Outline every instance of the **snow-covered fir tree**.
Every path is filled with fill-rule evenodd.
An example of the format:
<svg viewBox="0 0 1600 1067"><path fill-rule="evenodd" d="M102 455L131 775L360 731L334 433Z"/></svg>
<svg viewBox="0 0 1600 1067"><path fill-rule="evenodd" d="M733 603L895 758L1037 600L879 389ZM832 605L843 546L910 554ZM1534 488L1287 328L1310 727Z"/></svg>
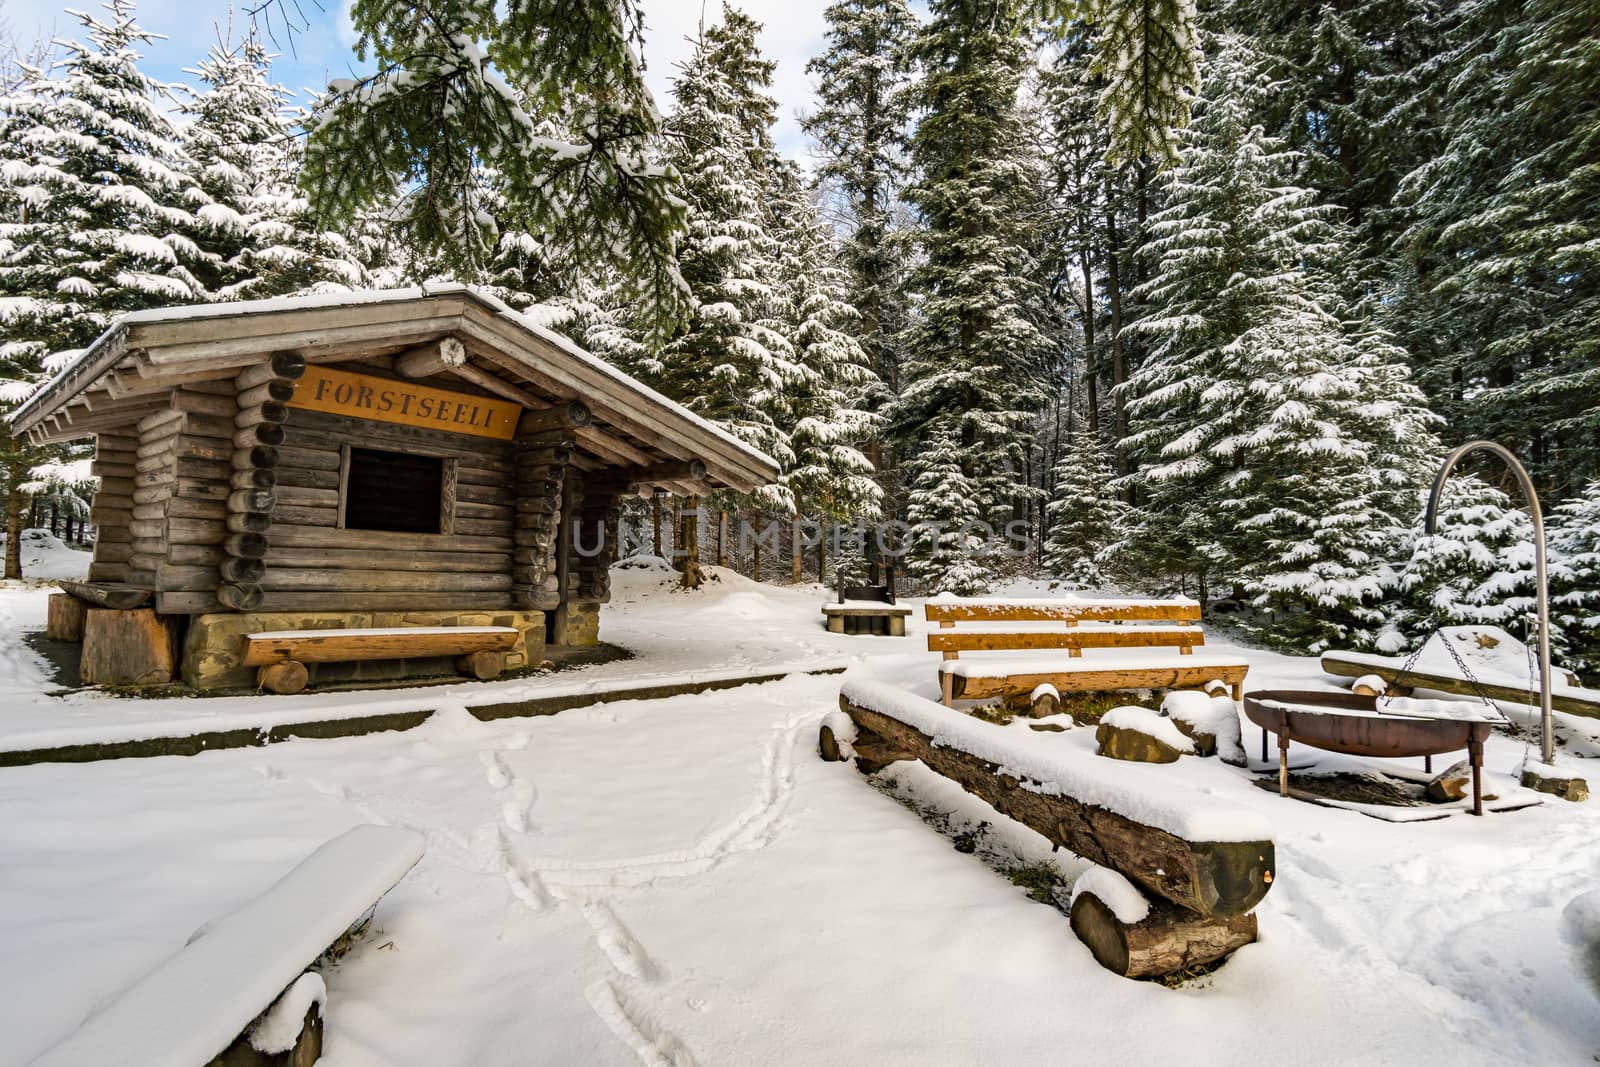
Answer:
<svg viewBox="0 0 1600 1067"><path fill-rule="evenodd" d="M1551 609L1554 625L1565 637L1563 664L1585 675L1600 674L1600 480L1587 485L1583 492L1558 504L1547 517L1547 534L1550 559Z"/></svg>
<svg viewBox="0 0 1600 1067"><path fill-rule="evenodd" d="M983 535L985 515L978 506L983 490L969 470L966 450L949 424L933 428L922 443L908 491L907 509L915 518L909 546L908 573L924 585L930 594L949 593L968 596L986 591L991 579L991 561L987 554L993 547Z"/></svg>
<svg viewBox="0 0 1600 1067"><path fill-rule="evenodd" d="M1028 254L1039 195L1037 160L1030 153L1017 95L1028 59L1024 5L1014 0L936 0L912 51L922 71L916 98L923 112L910 146L916 177L905 193L919 214L922 261L911 280L920 308L907 336L902 394L893 416L913 490L906 511L912 523L927 523L951 507L1001 528L1033 493L1024 476L1031 424L1046 395L1044 366L1052 348L1030 317L1038 299ZM951 446L962 467L961 489L973 496L954 505L935 502L933 485L948 478L949 452L931 445ZM924 567L937 579L944 552Z"/></svg>
<svg viewBox="0 0 1600 1067"><path fill-rule="evenodd" d="M192 164L190 175L211 200L196 211L196 240L208 255L199 275L213 300L247 299L365 287L370 281L348 239L315 226L308 203L296 186L300 149L288 112L289 92L269 79L269 54L252 31L236 46L218 42L192 71L203 88L190 91L183 110L191 120L183 130L183 145Z"/></svg>
<svg viewBox="0 0 1600 1067"><path fill-rule="evenodd" d="M1054 470L1054 487L1046 508L1048 531L1044 546L1044 565L1051 575L1090 589L1106 583L1101 561L1102 554L1115 543L1126 508L1114 491L1112 466L1102 439L1079 427L1067 435Z"/></svg>
<svg viewBox="0 0 1600 1067"><path fill-rule="evenodd" d="M789 467L795 458L781 423L786 395L801 379L792 344L778 321L780 298L776 289L778 244L770 227L775 213L762 197L771 187L770 125L777 105L760 106L751 99L765 92L774 65L759 58L751 21L724 7L725 24L706 30L673 84L674 109L666 121L667 161L682 177L682 194L688 207L688 228L678 247L679 270L688 285L693 305L687 322L643 368L646 380ZM762 490L763 503L789 512L795 505L788 487L779 485ZM758 130L745 125L746 118L762 124Z"/></svg>
<svg viewBox="0 0 1600 1067"><path fill-rule="evenodd" d="M1431 416L1405 372L1405 354L1374 326L1349 323L1333 269L1348 246L1349 233L1308 190L1292 183L1298 156L1255 124L1253 114L1270 87L1245 43L1230 37L1212 55L1201 109L1184 138L1184 160L1163 179L1169 206L1153 218L1145 251L1155 271L1139 291L1146 314L1129 328L1151 346L1145 361L1129 381L1130 444L1143 461L1137 476L1148 546L1212 542L1222 550L1218 577L1238 586L1256 611L1245 618L1263 638L1291 647L1317 649L1328 643L1371 644L1386 619L1381 603L1392 580L1387 565L1409 519L1409 489L1420 476L1420 456L1432 448Z"/></svg>
<svg viewBox="0 0 1600 1067"><path fill-rule="evenodd" d="M1600 415L1595 370L1600 354L1600 166L1595 165L1600 132L1600 23L1593 3L1564 0L1464 0L1448 19L1446 58L1428 102L1444 115L1444 146L1406 178L1401 195L1415 217L1395 266L1409 270L1403 319L1424 366L1428 387L1462 439L1481 437L1501 441L1528 458L1535 476L1559 493L1571 493L1600 473Z"/></svg>
<svg viewBox="0 0 1600 1067"><path fill-rule="evenodd" d="M1436 535L1423 535L1420 519L1415 527L1413 552L1399 580L1407 610L1402 626L1411 637L1418 640L1440 626L1483 624L1500 626L1519 636L1533 636L1530 624L1535 609L1535 558L1531 517L1513 503L1506 494L1475 477L1456 477L1448 484L1436 518Z"/></svg>
<svg viewBox="0 0 1600 1067"><path fill-rule="evenodd" d="M862 407L869 390L877 381L858 336L861 316L849 301L851 277L838 261L838 243L822 223L795 170L787 167L778 204L781 223L777 269L781 327L793 350L797 376L785 393L786 411L779 417L794 459L782 478L801 511L838 519L876 515L883 493L872 475L873 467L859 446L876 432L881 420Z"/></svg>
<svg viewBox="0 0 1600 1067"><path fill-rule="evenodd" d="M0 99L0 373L0 403L15 404L104 329L114 315L143 308L204 300L204 288L196 274L208 259L189 236L196 229L193 211L208 199L187 177L187 163L173 126L156 99L164 90L140 71L138 49L155 39L137 25L130 0L109 0L103 17L78 14L85 40L64 43L59 77L29 68L20 86ZM7 434L0 449L8 516L6 577L20 577L19 536L21 510L37 466L64 458L62 448L40 449Z"/></svg>
<svg viewBox="0 0 1600 1067"><path fill-rule="evenodd" d="M917 27L906 0L838 0L827 7L826 49L808 63L807 70L817 81L818 107L801 123L818 148L817 182L831 193L846 232L844 258L850 274L850 301L860 315L861 343L887 395L876 399L891 399L899 390L902 333L908 314L904 289L907 243L895 220L896 201L905 178L905 151L910 122L910 45Z"/></svg>

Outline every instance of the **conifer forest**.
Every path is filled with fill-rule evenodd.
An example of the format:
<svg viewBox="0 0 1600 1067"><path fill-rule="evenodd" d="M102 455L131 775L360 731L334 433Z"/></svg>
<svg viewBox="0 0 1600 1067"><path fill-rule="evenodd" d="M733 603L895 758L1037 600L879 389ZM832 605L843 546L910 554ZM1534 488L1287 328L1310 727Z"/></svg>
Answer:
<svg viewBox="0 0 1600 1067"><path fill-rule="evenodd" d="M907 589L972 595L1024 572L1075 587L1189 595L1256 641L1301 652L1333 646L1396 652L1439 625L1497 624L1522 634L1533 603L1532 519L1515 484L1495 465L1453 482L1433 536L1422 534L1423 501L1448 448L1480 437L1508 446L1529 466L1545 504L1559 655L1580 670L1600 672L1600 5L1572 0L1096 0L835 0L821 50L809 60L804 152L779 150L773 61L759 48L760 24L732 2L710 10L664 97L647 89L642 31L657 0L354 0L358 71L307 97L278 84L272 62L293 38L292 4L243 8L178 86L157 81L141 66L152 41L132 0L112 0L62 23L55 40L9 50L0 108L0 403L20 404L120 315L142 309L457 281L476 285L779 461L782 480L750 496L633 502L633 523L768 580L824 580L859 562L839 544L783 537L761 557L722 529L802 518L900 531ZM91 490L81 450L0 441L9 578L23 527L83 523Z"/></svg>

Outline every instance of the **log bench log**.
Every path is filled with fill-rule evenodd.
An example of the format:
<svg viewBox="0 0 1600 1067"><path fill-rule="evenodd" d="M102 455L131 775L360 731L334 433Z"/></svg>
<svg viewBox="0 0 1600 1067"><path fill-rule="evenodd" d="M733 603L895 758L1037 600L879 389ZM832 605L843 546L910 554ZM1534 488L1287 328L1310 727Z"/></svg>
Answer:
<svg viewBox="0 0 1600 1067"><path fill-rule="evenodd" d="M514 627L482 626L416 627L389 629L351 629L265 632L245 635L244 666L258 666L258 686L276 694L291 694L303 690L309 678L307 663L366 661L456 656L459 670L478 680L490 680L503 671L505 653L515 646L519 633Z"/></svg>
<svg viewBox="0 0 1600 1067"><path fill-rule="evenodd" d="M287 1055L256 1052L251 1041L255 1021L293 987L324 952L374 908L379 900L413 868L424 852L424 837L413 830L365 824L327 842L257 897L202 928L182 948L99 1009L74 1032L33 1061L39 1067L80 1067L92 1064L308 1064L315 1061L321 1042L321 1014L312 1003L297 1041Z"/></svg>
<svg viewBox="0 0 1600 1067"><path fill-rule="evenodd" d="M1138 929L1112 928L1102 916L1074 916L1074 926L1104 966L1134 978L1166 973L1221 959L1256 936L1252 909L1272 887L1276 854L1269 829L1259 815L1155 778L1160 771L1136 766L1096 767L1094 756L1064 749L1048 753L1002 727L986 723L877 682L851 682L841 691L840 708L854 726L855 737L844 747L830 726L824 726L818 744L824 759L854 758L858 770L869 775L898 760L916 760L1062 848L1119 873L1153 899L1150 918ZM1123 813L1109 799L1136 794L1140 820ZM1015 773L1015 768L1045 767L1049 785ZM1208 829L1217 840L1201 839Z"/></svg>

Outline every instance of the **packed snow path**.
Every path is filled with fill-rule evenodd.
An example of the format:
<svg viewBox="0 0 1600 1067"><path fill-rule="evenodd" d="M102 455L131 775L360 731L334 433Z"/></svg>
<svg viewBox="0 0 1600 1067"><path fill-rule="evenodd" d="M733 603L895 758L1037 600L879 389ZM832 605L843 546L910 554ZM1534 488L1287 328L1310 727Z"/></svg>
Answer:
<svg viewBox="0 0 1600 1067"><path fill-rule="evenodd" d="M13 965L0 974L0 1064L22 1064L184 943L199 916L228 912L334 833L369 820L417 829L430 839L426 858L380 907L372 931L329 975L329 1067L414 1064L899 1064L1167 1062L1178 1045L1195 1062L1351 1063L1587 1064L1600 1046L1600 1006L1563 931L1562 910L1600 875L1600 805L1551 804L1512 814L1402 825L1279 799L1213 759L1171 764L1174 780L1261 813L1275 828L1280 877L1259 910L1262 937L1210 978L1172 990L1102 972L1056 910L1035 902L846 767L815 758L816 724L837 705L838 677L814 677L687 697L597 706L546 718L480 723L456 706L416 731L171 758L25 767L0 772L0 951ZM746 584L707 593L742 606L738 624L757 648L775 647L778 622L796 633L788 654L831 650L859 657L854 672L932 690L920 639L824 638L814 617L816 591L755 590ZM917 766L896 765L884 775L964 823L984 820L1021 855L1081 867ZM1313 662L1253 653L1252 685L1305 684L1316 677ZM657 626L648 600L619 605L618 630ZM1497 738L1488 751L1491 774L1506 775L1523 747Z"/></svg>

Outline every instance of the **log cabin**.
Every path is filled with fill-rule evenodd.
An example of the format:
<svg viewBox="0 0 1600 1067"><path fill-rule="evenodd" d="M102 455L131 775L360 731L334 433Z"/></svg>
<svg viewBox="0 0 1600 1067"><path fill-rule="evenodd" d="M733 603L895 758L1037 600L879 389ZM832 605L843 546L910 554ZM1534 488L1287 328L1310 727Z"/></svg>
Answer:
<svg viewBox="0 0 1600 1067"><path fill-rule="evenodd" d="M10 416L11 430L41 445L93 438L98 489L90 516L99 530L87 579L52 599L51 634L84 642L81 673L86 684L146 684L178 679L199 691L267 685L263 660L246 661L253 634L365 633L371 656L312 665L314 682L405 676L435 667L439 647L419 648L419 663L394 655L396 631L453 627L517 631L502 660L510 668L538 664L547 647L597 643L600 605L607 601L618 504L629 494L666 491L694 497L718 488L747 492L778 477L777 464L768 457L480 290L455 284L325 295L135 312L119 319Z"/></svg>

